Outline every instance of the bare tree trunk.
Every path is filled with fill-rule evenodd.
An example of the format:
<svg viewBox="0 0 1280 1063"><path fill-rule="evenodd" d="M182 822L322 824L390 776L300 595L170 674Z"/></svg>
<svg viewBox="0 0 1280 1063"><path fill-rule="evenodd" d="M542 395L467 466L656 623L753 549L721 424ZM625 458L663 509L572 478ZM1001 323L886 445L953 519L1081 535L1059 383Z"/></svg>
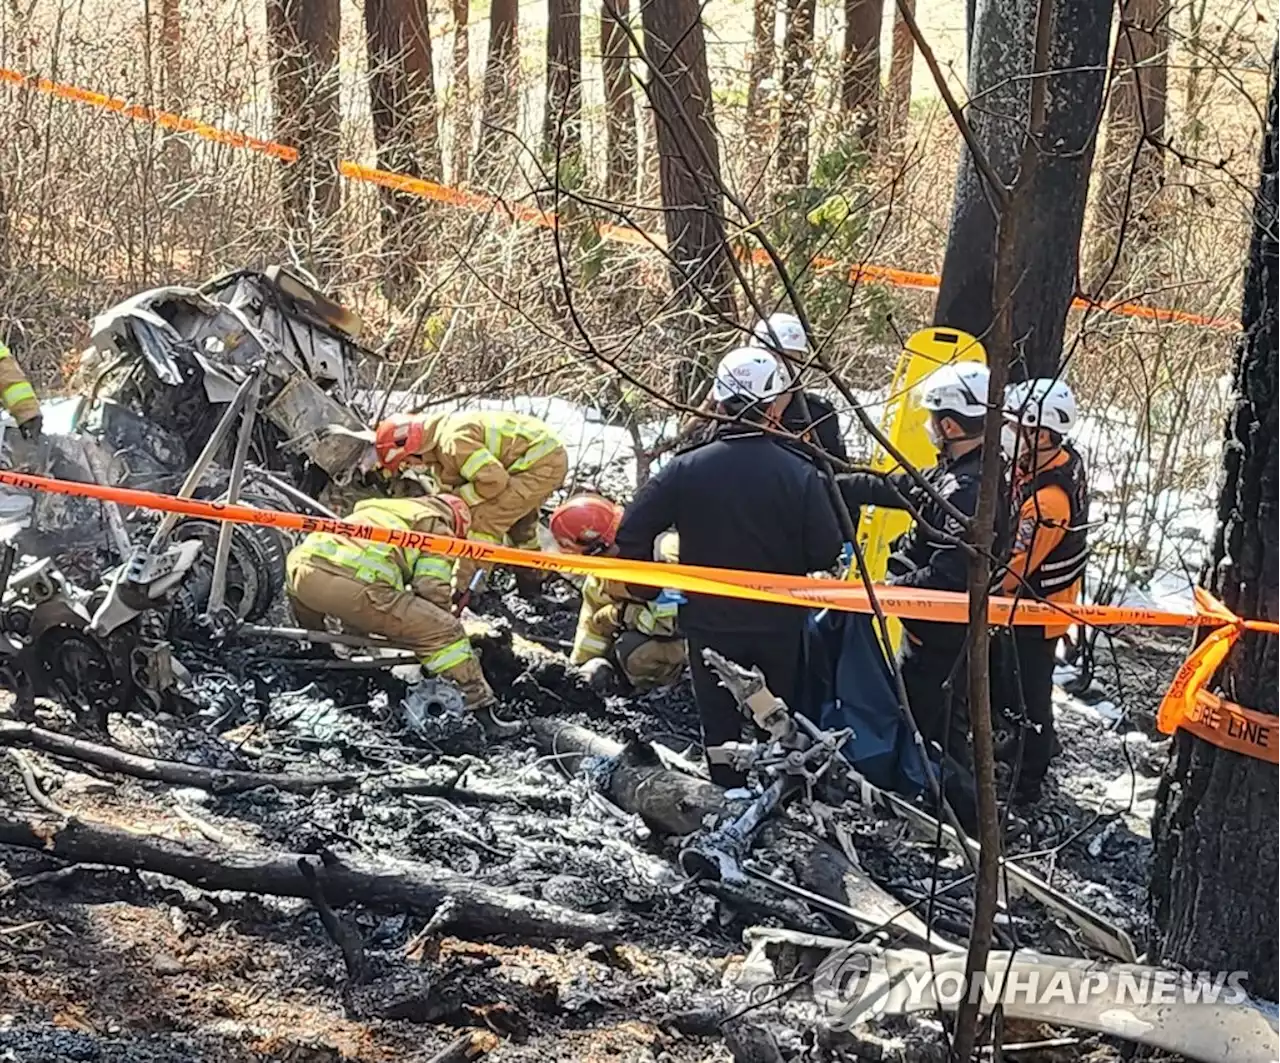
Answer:
<svg viewBox="0 0 1280 1063"><path fill-rule="evenodd" d="M452 180L455 185L465 185L470 171L472 126L470 71L469 10L468 0L452 0L451 7L454 29L452 53L452 138L450 147Z"/></svg>
<svg viewBox="0 0 1280 1063"><path fill-rule="evenodd" d="M1155 233L1150 210L1161 183L1163 161L1158 143L1164 139L1167 85L1168 22L1171 13L1168 0L1124 0L1117 38L1112 85L1098 186L1087 290L1099 297L1109 296L1126 284L1133 251Z"/></svg>
<svg viewBox="0 0 1280 1063"><path fill-rule="evenodd" d="M380 168L438 181L442 174L434 85L434 73L427 12L424 0L365 0L365 13L371 117ZM422 198L389 189L381 189L383 250L388 297L394 302L406 293L417 263L426 257L427 203Z"/></svg>
<svg viewBox="0 0 1280 1063"><path fill-rule="evenodd" d="M1228 751L1179 730L1158 794L1152 829L1155 850L1150 887L1153 962L1193 970L1245 970L1250 994L1273 1001L1278 999L1277 968L1277 771L1274 765ZM1242 310L1243 335L1237 351L1233 405L1228 415L1223 452L1224 474L1211 560L1205 571L1205 585L1241 616L1274 621L1280 617L1276 511L1280 503L1277 467L1277 280L1280 276L1277 240L1277 102L1276 59L1273 51L1269 106ZM1215 684L1225 697L1260 712L1277 714L1277 636L1246 632L1221 667Z"/></svg>
<svg viewBox="0 0 1280 1063"><path fill-rule="evenodd" d="M631 201L636 194L637 164L637 127L630 66L630 42L622 25L629 19L629 0L603 0L600 13L602 70L604 83L606 118L606 194L610 199L621 202Z"/></svg>
<svg viewBox="0 0 1280 1063"><path fill-rule="evenodd" d="M543 152L549 164L556 158L575 159L580 155L581 133L581 17L580 0L548 0L544 120L543 125Z"/></svg>
<svg viewBox="0 0 1280 1063"><path fill-rule="evenodd" d="M298 161L282 170L283 207L290 248L323 284L328 282L336 271L340 254L341 189L338 172L340 129L338 62L340 7L338 0L267 0L266 14L270 43L275 115L275 139L298 150Z"/></svg>
<svg viewBox="0 0 1280 1063"><path fill-rule="evenodd" d="M8 197L6 189L7 176L3 169L0 169L0 293L4 293L6 285L5 281L12 276L10 272L11 258L10 228L10 220L8 212ZM0 343L8 343L7 327L4 331L0 331Z"/></svg>
<svg viewBox="0 0 1280 1063"><path fill-rule="evenodd" d="M161 24L160 34L161 60L164 84L162 97L170 110L180 110L183 104L182 53L182 29L181 0L161 0L160 14Z"/></svg>
<svg viewBox="0 0 1280 1063"><path fill-rule="evenodd" d="M812 103L810 96L813 81L814 29L816 13L816 0L785 0L785 13L778 143L776 162L778 173L784 182L791 185L805 185L809 175L809 122Z"/></svg>
<svg viewBox="0 0 1280 1063"><path fill-rule="evenodd" d="M767 150L770 106L765 84L773 73L778 10L778 0L754 0L753 12L752 50L750 55L747 106L745 125L748 145L754 157L763 157Z"/></svg>
<svg viewBox="0 0 1280 1063"><path fill-rule="evenodd" d="M661 182L656 113L651 106L641 106L639 113L640 196L640 202L652 204L661 201Z"/></svg>
<svg viewBox="0 0 1280 1063"><path fill-rule="evenodd" d="M975 549L968 562L969 638L968 696L980 851L966 965L967 985L974 987L985 973L999 896L999 853L1003 840L997 801L991 696L991 632L986 621L992 574L991 553L995 543L996 512L1009 501L999 493L1003 478L999 442L1002 420L989 416L984 427L979 496L969 536ZM1035 0L1033 32L1028 72L1031 76L1026 112L1027 127L1016 168L1017 176L997 213L992 282L994 313L988 342L991 395L1003 395L1016 349L1014 297L1019 280L1017 269L1022 233L1028 222L1046 125L1047 79L1042 75L1049 69L1054 0ZM979 998L970 991L958 1006L952 1051L957 1060L971 1060L979 1025Z"/></svg>
<svg viewBox="0 0 1280 1063"><path fill-rule="evenodd" d="M909 126L912 89L912 70L915 47L909 28L895 2L892 38L892 47L888 80L888 89L884 115L890 139L897 141L905 137ZM913 14L915 10L915 0L902 0Z"/></svg>
<svg viewBox="0 0 1280 1063"><path fill-rule="evenodd" d="M1012 378L1055 375L1061 355L1067 312L1076 293L1077 264L1087 188L1102 100L1110 34L1111 0L1056 0L1053 7L1046 90L1047 116L1033 181L1026 193L1028 206L1017 233L1012 321L1018 349L1011 371ZM969 95L984 101L967 112L977 143L1006 187L1014 183L1027 134L1036 0L979 3L971 35ZM984 336L992 325L997 306L993 294L997 219L970 152L962 155L934 322Z"/></svg>
<svg viewBox="0 0 1280 1063"><path fill-rule="evenodd" d="M719 152L700 6L696 0L650 0L642 8L644 36L643 56L649 75L648 90L655 120L661 191L673 286L679 301L690 313L687 332L705 335L713 321L734 321L733 277L725 234ZM682 366L676 377L683 395L690 395L708 368L700 356L695 364Z"/></svg>
<svg viewBox="0 0 1280 1063"><path fill-rule="evenodd" d="M519 60L518 26L519 10L517 0L492 0L490 11L489 36L483 87L481 126L472 174L478 179L493 181L501 176L501 161L504 155L505 132L514 127L518 115L519 97Z"/></svg>
<svg viewBox="0 0 1280 1063"><path fill-rule="evenodd" d="M870 146L877 135L880 89L880 34L883 17L883 0L845 0L845 29L841 68L841 104L843 113L862 115L857 131Z"/></svg>

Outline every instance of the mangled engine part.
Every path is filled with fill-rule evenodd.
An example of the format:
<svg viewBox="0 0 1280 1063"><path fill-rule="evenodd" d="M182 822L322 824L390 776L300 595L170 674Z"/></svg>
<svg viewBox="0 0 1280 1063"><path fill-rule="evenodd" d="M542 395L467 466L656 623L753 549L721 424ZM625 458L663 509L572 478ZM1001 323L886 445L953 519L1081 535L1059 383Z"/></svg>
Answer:
<svg viewBox="0 0 1280 1063"><path fill-rule="evenodd" d="M147 611L163 610L165 635L187 639L207 639L212 631L207 620L214 587L214 553L221 526L215 522L184 519L174 526L172 545L158 552L149 547L136 547L127 563L108 575L108 587L92 618L92 630L105 636ZM280 598L285 579L285 551L278 534L269 529L233 525L223 598L226 614L240 621L255 621L265 618Z"/></svg>
<svg viewBox="0 0 1280 1063"><path fill-rule="evenodd" d="M0 631L4 648L3 683L16 694L19 714L29 714L32 696L41 696L56 700L86 720L104 726L108 713L127 709L136 691L133 667L139 632L136 625L102 638L89 630L92 597L69 582L46 558L14 574L8 582L0 612Z"/></svg>
<svg viewBox="0 0 1280 1063"><path fill-rule="evenodd" d="M281 534L271 529L247 525L232 525L230 533L230 551L224 590L224 607L241 621L257 621L266 618L280 598L285 582L286 545ZM170 630L176 635L190 636L199 630L199 625L209 606L214 578L213 561L221 526L216 522L192 519L179 521L172 535L177 544L198 543L203 547L190 577L174 588Z"/></svg>
<svg viewBox="0 0 1280 1063"><path fill-rule="evenodd" d="M178 587L193 567L202 550L199 541L187 541L173 546L161 553L156 553L146 548L136 548L128 562L114 572L106 598L98 605L91 622L91 629L98 634L110 634L142 613L163 603L169 593Z"/></svg>
<svg viewBox="0 0 1280 1063"><path fill-rule="evenodd" d="M218 528L183 528L180 522L176 541L164 549L135 548L127 563L110 573L108 583L91 594L73 585L46 559L12 576L0 616L6 684L17 694L21 706L38 694L58 701L101 729L109 713L129 710L140 700L155 709L177 705L192 678L174 653L170 639L208 639L209 630L205 623L213 579L207 544ZM283 554L273 540L250 536L234 539L227 579L227 605L246 614L261 615L275 602L283 582Z"/></svg>
<svg viewBox="0 0 1280 1063"><path fill-rule="evenodd" d="M412 686L402 704L402 710L406 724L414 734L451 754L482 754L485 748L485 734L474 712L467 711L462 691L447 679L428 677Z"/></svg>
<svg viewBox="0 0 1280 1063"><path fill-rule="evenodd" d="M812 739L796 727L784 702L770 692L759 669L746 670L711 649L705 649L704 658L748 718L770 736L769 745L731 743L707 750L710 763L727 763L739 770L755 769L771 780L762 793L735 817L693 838L679 855L682 868L692 877L710 878L732 883L745 883L748 874L742 863L762 825L801 789L811 786L826 772L834 755L852 733L846 730Z"/></svg>

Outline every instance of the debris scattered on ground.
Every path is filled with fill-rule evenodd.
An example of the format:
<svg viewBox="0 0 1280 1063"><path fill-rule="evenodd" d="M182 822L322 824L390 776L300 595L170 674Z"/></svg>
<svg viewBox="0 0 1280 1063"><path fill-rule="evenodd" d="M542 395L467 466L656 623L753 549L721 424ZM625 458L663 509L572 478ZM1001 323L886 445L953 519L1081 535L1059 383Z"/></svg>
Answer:
<svg viewBox="0 0 1280 1063"><path fill-rule="evenodd" d="M358 675L323 693L304 663L263 669L248 700L211 734L205 715L129 714L111 718L111 743L152 763L177 760L240 782L236 771L337 778L339 784L296 787L206 785L67 756L68 747L32 740L44 731L84 734L68 712L42 700L35 724L5 725L30 762L40 790L76 819L64 828L35 806L15 764L0 765L7 821L49 831L50 843L0 849L0 980L7 1003L0 1048L23 1060L429 1059L465 1038L491 1037L493 1059L604 1058L691 1060L750 1050L762 1058L945 1058L943 1026L918 1016L836 1037L817 1034L808 983L753 987L733 976L743 966L744 929L803 916L811 932L847 933L821 914L752 890L706 892L680 872L676 844L654 823L614 805L591 777L600 757L547 746L547 727L484 749L432 740L403 708L404 687ZM1127 721L1104 728L1084 703L1067 697L1058 707L1063 750L1044 800L1013 831L1012 851L1040 854L1024 865L1141 941L1148 842L1141 805L1159 767L1158 753ZM554 727L577 725L623 746L641 736L679 754L697 750L697 722L688 685L638 698L599 698L542 641L570 634L576 605L567 593L530 604L493 593L489 601L500 616L477 639L506 705ZM887 897L920 913L931 899L936 932L963 941L971 904L963 860L911 838L900 822L848 806L834 814L870 882ZM219 865L245 869L266 852L316 868L332 910L358 941L365 975L357 985L305 888L252 894L157 871L130 857L132 871L103 866L101 850L58 861L59 844L73 845L83 820L137 850L183 848ZM1071 927L1023 895L1001 917L1000 929L1019 949L1094 956ZM459 882L538 911L566 914L594 931L544 938L515 923L477 924L466 892ZM386 891L352 907L345 874L390 862L412 866L433 893L417 908ZM753 865L795 882L797 864L784 839L765 837L752 855ZM260 645L222 665L223 692L237 691L275 647ZM1119 1042L1079 1032L1077 1050L1115 1052ZM800 813L797 830L819 830Z"/></svg>

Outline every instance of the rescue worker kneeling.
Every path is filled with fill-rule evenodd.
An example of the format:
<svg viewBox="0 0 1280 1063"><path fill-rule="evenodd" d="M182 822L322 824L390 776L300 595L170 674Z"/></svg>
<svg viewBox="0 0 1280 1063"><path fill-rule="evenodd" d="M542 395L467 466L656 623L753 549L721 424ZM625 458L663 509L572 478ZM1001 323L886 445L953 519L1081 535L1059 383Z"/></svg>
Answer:
<svg viewBox="0 0 1280 1063"><path fill-rule="evenodd" d="M679 680L687 663L687 648L678 628L679 597L665 591L652 601L633 596L624 583L587 576L582 589L582 604L570 659L571 663L581 667L594 689L607 689L615 667L635 690L642 691L670 685ZM622 513L621 508L596 495L580 495L564 503L552 515L549 527L559 546L568 553L610 554ZM664 532L655 543L654 560L678 563L678 537L675 532Z"/></svg>
<svg viewBox="0 0 1280 1063"><path fill-rule="evenodd" d="M298 623L309 630L323 630L325 616L337 619L349 632L380 635L414 650L425 671L457 683L469 708L478 712L487 731L500 733L507 726L494 718L491 709L496 700L463 627L450 610L452 561L415 548L325 533L311 533L287 557L287 590ZM456 496L443 494L418 498L361 500L348 520L389 529L465 538L471 520L467 504Z"/></svg>
<svg viewBox="0 0 1280 1063"><path fill-rule="evenodd" d="M423 465L444 489L455 492L472 509L471 539L499 545L506 538L517 548L538 550L537 520L540 507L563 483L568 471L568 456L562 443L545 423L531 416L501 411L483 411L389 418L377 426L375 443L379 465L395 474L406 464ZM454 584L459 593L468 590L477 563L461 558L454 573Z"/></svg>

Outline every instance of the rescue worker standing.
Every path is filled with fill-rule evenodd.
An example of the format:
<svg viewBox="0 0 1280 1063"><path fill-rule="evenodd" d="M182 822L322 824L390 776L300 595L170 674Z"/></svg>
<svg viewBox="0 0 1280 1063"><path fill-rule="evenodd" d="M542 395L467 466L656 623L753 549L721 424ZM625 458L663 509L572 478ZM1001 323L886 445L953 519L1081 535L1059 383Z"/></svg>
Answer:
<svg viewBox="0 0 1280 1063"><path fill-rule="evenodd" d="M825 451L828 456L847 462L848 456L835 408L832 403L813 391L803 391L805 412L801 413L800 404L793 400L784 408L781 418L782 427ZM810 357L806 335L802 324L797 316L785 313L775 313L756 324L753 330L753 344L769 349L802 366L808 362Z"/></svg>
<svg viewBox="0 0 1280 1063"><path fill-rule="evenodd" d="M649 601L633 594L625 583L588 575L582 587L582 604L569 663L579 667L594 689L608 689L615 667L634 690L645 691L677 682L687 662L687 649L678 628L679 596L666 591ZM591 554L613 553L622 509L598 495L575 496L557 508L550 518L550 530L560 547L568 553ZM678 537L674 531L661 532L654 546L654 560L678 564Z"/></svg>
<svg viewBox="0 0 1280 1063"><path fill-rule="evenodd" d="M380 465L395 474L404 464L422 464L445 490L455 491L472 509L471 539L499 545L507 538L515 548L538 549L537 520L540 506L563 484L568 471L568 459L564 446L547 425L532 416L500 411L482 411L390 418L377 427L375 443ZM460 594L469 588L477 563L460 558L454 573L455 591Z"/></svg>
<svg viewBox="0 0 1280 1063"><path fill-rule="evenodd" d="M517 726L499 721L491 714L495 699L463 627L450 609L451 560L416 548L320 532L309 534L287 557L287 590L298 624L310 630L323 630L325 616L336 618L351 632L380 635L413 649L426 672L452 680L462 690L467 707L479 713L480 722L490 734L507 733ZM471 518L466 503L456 495L443 495L398 499L369 499L358 502L348 520L389 529L465 538Z"/></svg>
<svg viewBox="0 0 1280 1063"><path fill-rule="evenodd" d="M619 557L648 561L657 535L673 526L679 535L681 559L685 564L799 575L831 568L839 554L842 537L827 489L817 468L763 430L778 424L789 398L790 375L772 352L759 348L739 348L728 353L717 368L711 394L717 413L738 418L736 423L718 425L711 439L676 456L639 490L625 511L617 536ZM694 690L707 749L739 738L744 721L734 701L702 659L702 650L712 648L744 667L759 666L774 693L794 705L806 612L803 608L690 593L679 617L687 638ZM741 786L744 776L726 764L711 764L711 780L726 787Z"/></svg>
<svg viewBox="0 0 1280 1063"><path fill-rule="evenodd" d="M1079 416L1076 401L1067 383L1048 377L1011 385L1005 393L1001 444L1009 466L1015 514L1011 555L998 590L1007 595L1072 605L1079 600L1089 553L1087 540L1088 494L1086 470L1080 454L1066 441ZM1072 621L1064 616L1061 622L1038 625L1014 625L1011 639L1005 641L1013 659L1005 661L1006 709L1024 723L1021 735L1021 765L1012 797L1016 802L1037 802L1056 744L1052 699L1053 675L1057 642L1068 630ZM1016 748L1001 751L1008 760L1017 754Z"/></svg>
<svg viewBox="0 0 1280 1063"><path fill-rule="evenodd" d="M6 411L17 425L24 439L30 440L39 436L42 428L42 416L38 397L19 363L6 344L0 341L0 399Z"/></svg>
<svg viewBox="0 0 1280 1063"><path fill-rule="evenodd" d="M847 451L834 406L816 392L802 391L804 410L793 395L782 408L777 426L841 462L847 462ZM807 340L802 324L796 315L777 313L755 325L751 342L752 347L762 347L777 355L781 373L789 391L794 374L787 361L803 366L809 360ZM679 448L697 445L714 437L715 423L693 414L681 425L675 444ZM715 410L715 397L709 396L703 406L703 410ZM796 448L807 456L809 452Z"/></svg>
<svg viewBox="0 0 1280 1063"><path fill-rule="evenodd" d="M39 437L42 429L42 416L38 397L20 365L6 344L0 341L0 402L17 425L22 438L31 442ZM0 486L0 520L13 519L26 516L35 504L30 494Z"/></svg>
<svg viewBox="0 0 1280 1063"><path fill-rule="evenodd" d="M949 591L966 591L969 559L961 543L967 531L964 524L937 502L906 471L885 475L861 471L836 477L839 487L849 509L868 504L915 511L919 517L895 543L888 564L887 580L891 585ZM988 405L989 371L982 363L966 362L939 367L920 385L919 402L929 413L927 431L940 456L937 463L921 473L936 493L965 517L972 517L977 507L983 451L983 434ZM967 625L904 619L898 659L912 714L923 736L959 762L968 766L968 712ZM1002 528L997 528L997 545L1003 538Z"/></svg>

